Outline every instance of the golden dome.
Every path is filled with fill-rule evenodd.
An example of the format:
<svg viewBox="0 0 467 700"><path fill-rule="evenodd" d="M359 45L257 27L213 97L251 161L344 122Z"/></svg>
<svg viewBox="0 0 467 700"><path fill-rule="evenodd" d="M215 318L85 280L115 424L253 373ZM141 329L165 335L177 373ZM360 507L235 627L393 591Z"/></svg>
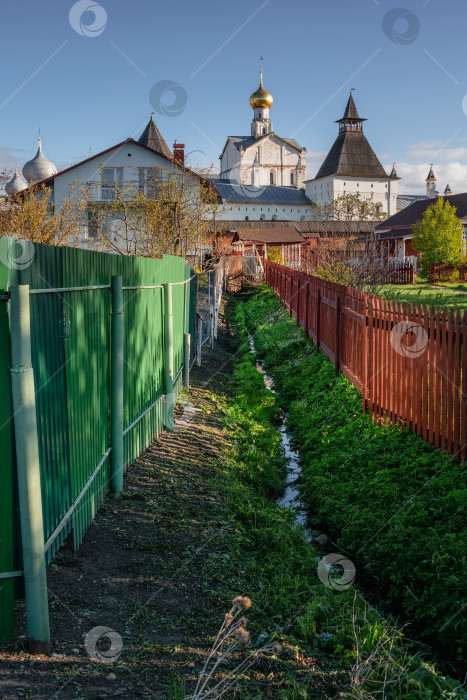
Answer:
<svg viewBox="0 0 467 700"><path fill-rule="evenodd" d="M273 98L271 94L263 88L262 75L262 70L261 75L260 85L258 89L251 95L250 100L250 104L253 109L258 108L270 108L273 103Z"/></svg>

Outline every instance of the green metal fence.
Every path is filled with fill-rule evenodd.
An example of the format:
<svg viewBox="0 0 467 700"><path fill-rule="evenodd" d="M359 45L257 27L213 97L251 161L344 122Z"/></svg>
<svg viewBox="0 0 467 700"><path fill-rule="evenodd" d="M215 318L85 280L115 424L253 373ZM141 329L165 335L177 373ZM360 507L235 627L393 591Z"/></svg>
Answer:
<svg viewBox="0 0 467 700"><path fill-rule="evenodd" d="M23 567L21 554L15 545L19 526L16 490L10 389L9 290L12 285L29 285L31 355L34 376L45 552L48 563L72 528L75 548L79 546L108 489L112 470L111 415L112 397L112 278L120 275L123 287L123 462L126 467L160 434L167 420L168 376L176 396L182 387L182 371L185 364L186 333L194 333L197 281L183 259L167 256L160 259L133 258L77 249L27 244L24 253L24 243L2 238L0 242L0 473L0 639L11 639L13 632L13 607L14 581ZM170 295L173 314L168 321L167 306ZM173 365L172 375L167 374L168 355ZM193 362L195 342L192 342L189 364ZM174 340L168 354L168 333Z"/></svg>

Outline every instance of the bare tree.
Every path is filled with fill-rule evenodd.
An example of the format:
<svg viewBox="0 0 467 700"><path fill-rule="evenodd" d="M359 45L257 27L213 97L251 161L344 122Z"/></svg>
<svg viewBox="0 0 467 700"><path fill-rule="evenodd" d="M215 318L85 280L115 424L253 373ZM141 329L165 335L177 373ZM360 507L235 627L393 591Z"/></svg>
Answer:
<svg viewBox="0 0 467 700"><path fill-rule="evenodd" d="M4 199L0 211L0 236L10 236L14 238L28 239L34 242L58 245L76 245L80 239L86 202L84 195L76 184L71 187L68 197L63 201L59 210L55 210L50 201L51 189L45 185L31 187L13 196Z"/></svg>
<svg viewBox="0 0 467 700"><path fill-rule="evenodd" d="M372 234L364 240L353 237L348 234L335 241L330 239L324 244L318 246L313 255L309 257L306 263L306 268L308 272L324 279L367 292L374 294L380 293L383 286L389 282L400 264L388 255L387 247Z"/></svg>
<svg viewBox="0 0 467 700"><path fill-rule="evenodd" d="M124 183L107 183L103 185L106 197L102 196L89 207L88 215L93 234L89 245L120 254L158 257L164 254L199 258L203 245L210 237L219 203L216 188L204 177L182 167L139 168L137 177Z"/></svg>
<svg viewBox="0 0 467 700"><path fill-rule="evenodd" d="M361 196L360 193L341 195L330 202L322 205L316 205L312 207L311 216L312 220L318 220L329 221L333 220L342 221L381 221L387 218L387 214L383 212L380 204Z"/></svg>

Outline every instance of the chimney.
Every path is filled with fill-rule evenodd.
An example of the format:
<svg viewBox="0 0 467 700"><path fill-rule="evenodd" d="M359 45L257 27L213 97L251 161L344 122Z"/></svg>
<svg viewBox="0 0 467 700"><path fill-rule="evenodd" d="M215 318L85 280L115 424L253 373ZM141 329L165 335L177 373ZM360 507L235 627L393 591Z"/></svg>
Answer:
<svg viewBox="0 0 467 700"><path fill-rule="evenodd" d="M174 162L182 166L184 166L184 162L185 158L184 151L185 145L183 144L177 143L177 141L174 141L173 148L173 158Z"/></svg>

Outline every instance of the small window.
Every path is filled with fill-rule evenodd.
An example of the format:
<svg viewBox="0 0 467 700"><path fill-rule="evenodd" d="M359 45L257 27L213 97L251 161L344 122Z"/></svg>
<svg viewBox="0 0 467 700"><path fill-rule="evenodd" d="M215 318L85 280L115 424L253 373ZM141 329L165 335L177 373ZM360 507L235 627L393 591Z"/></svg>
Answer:
<svg viewBox="0 0 467 700"><path fill-rule="evenodd" d="M249 219L249 217L247 216L245 216L245 221L248 221Z"/></svg>
<svg viewBox="0 0 467 700"><path fill-rule="evenodd" d="M373 186L375 185L371 184L371 188L373 188Z"/></svg>
<svg viewBox="0 0 467 700"><path fill-rule="evenodd" d="M293 185L294 183L294 174L292 171L290 174L290 184Z"/></svg>

